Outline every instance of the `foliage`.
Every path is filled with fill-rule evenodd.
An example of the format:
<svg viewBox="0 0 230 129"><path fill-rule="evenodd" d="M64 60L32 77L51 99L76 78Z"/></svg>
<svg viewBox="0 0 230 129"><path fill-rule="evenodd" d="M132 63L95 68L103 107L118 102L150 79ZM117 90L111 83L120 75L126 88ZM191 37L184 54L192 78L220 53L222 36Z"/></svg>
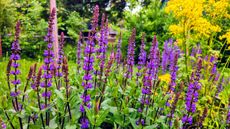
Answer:
<svg viewBox="0 0 230 129"><path fill-rule="evenodd" d="M10 30L11 31L15 22L16 10L16 9L15 5L14 5L12 0L0 0L0 8L1 6L0 11L0 36L7 34Z"/></svg>
<svg viewBox="0 0 230 129"><path fill-rule="evenodd" d="M79 13L81 17L88 18L92 17L91 16L92 10L95 5L99 5L101 8L101 12L105 12L112 21L117 22L123 17L123 12L126 5L126 0L90 0L83 1L67 0L60 0L58 2L60 6L65 8L67 12L71 12L75 11Z"/></svg>
<svg viewBox="0 0 230 129"><path fill-rule="evenodd" d="M67 33L70 37L76 41L77 41L79 33L81 32L79 31L83 31L87 29L87 24L86 26L87 20L88 19L82 19L84 18L80 17L79 13L78 13L74 11L70 13L67 20L65 21L64 22L67 32Z"/></svg>
<svg viewBox="0 0 230 129"><path fill-rule="evenodd" d="M160 48L162 48L163 42L171 37L169 33L168 32L168 27L171 22L172 24L173 19L171 15L167 15L162 8L163 4L158 0L154 0L147 5L140 8L140 10L136 12L133 12L128 10L124 12L124 23L120 23L120 24L124 24L125 31L122 35L124 45L122 46L127 46L128 36L130 32L128 34L127 31L131 31L132 28L135 27L137 31L136 42L138 47L140 44L142 32L145 32L146 34L146 42L147 50L149 50L150 46L150 42L152 41L152 37L153 35L157 35L157 37L160 43ZM137 6L131 7L135 9L142 3L135 3L135 5Z"/></svg>
<svg viewBox="0 0 230 129"><path fill-rule="evenodd" d="M37 35L45 35L47 24L45 20L41 18L46 9L41 6L47 2L32 0L32 4L28 8L23 5L24 1L19 2L18 8L24 13L18 16L22 24L22 35L20 35L20 22L17 22L15 34L5 39L13 41L9 58L4 58L0 65L0 70L5 71L0 74L0 118L1 128L36 128L59 129L91 128L95 129L126 128L144 129L163 128L229 128L230 120L230 81L229 56L222 67L218 67L220 50L208 54L204 49L208 48L207 44L196 45L188 44L197 41L204 41L214 36L222 35L217 28L226 29L224 25L220 24L219 18L223 19L229 13L224 13L223 18L217 10L214 14L203 5L203 1L190 1L194 6L185 5L182 0L180 4L173 0L168 3L166 9L173 10L174 19L171 14L167 14L160 8L164 7L161 2L156 0L144 4L140 11L135 14L129 11L125 12L125 19L118 24L114 23L109 24L107 19L99 14L99 6L95 7L87 40L78 37L79 28L84 29L88 21L84 19L76 12L68 13L62 10L64 14L71 15L66 20L63 16L59 18L61 29L67 32L74 40L78 39L78 63L75 63L76 47L72 44L64 44L64 34L61 35L57 62L53 59L52 45L54 41L52 35L54 11L50 16L46 38L37 38L35 42L41 42L40 53L41 58L31 61L19 56L33 52L26 49L38 50L37 46L33 49L32 41L27 42ZM110 27L120 33L123 39L122 45L118 44L117 48L108 42L109 29ZM170 39L169 25L176 30L173 34L177 40ZM179 48L178 40L182 38L184 44ZM218 1L211 4L217 9ZM124 56L117 55L121 48ZM185 9L179 10L174 7L188 7ZM141 41L142 32L146 32L146 37L143 36ZM190 28L180 28L180 24ZM204 16L203 9L208 10ZM186 9L197 9L192 12ZM36 19L43 20L40 24ZM138 47L141 42L140 54ZM221 37L227 39L227 34ZM203 29L204 22L207 28ZM34 32L27 35L30 30ZM42 47L48 43L47 48ZM210 17L218 17L216 20Z"/></svg>
<svg viewBox="0 0 230 129"><path fill-rule="evenodd" d="M220 43L218 40L218 36L220 32L226 32L226 26L230 26L226 24L226 20L229 20L229 6L230 4L228 0L217 0L219 1L210 0L204 1L206 0L197 0L199 1L190 0L182 1L172 0L167 3L165 10L168 13L172 13L174 17L175 17L177 21L170 25L169 29L172 34L177 38L178 42L182 46L186 43L193 42L197 43L198 41L201 42L202 47L207 47L206 44L210 45L209 50L215 47L216 45L219 49L224 44L218 45ZM213 44L213 42L218 43L218 44Z"/></svg>

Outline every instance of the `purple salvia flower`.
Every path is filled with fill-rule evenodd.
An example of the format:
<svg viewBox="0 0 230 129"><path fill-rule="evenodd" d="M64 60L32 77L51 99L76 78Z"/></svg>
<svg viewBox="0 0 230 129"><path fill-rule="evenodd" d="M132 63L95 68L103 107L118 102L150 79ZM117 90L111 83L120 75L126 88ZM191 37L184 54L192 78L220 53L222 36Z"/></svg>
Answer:
<svg viewBox="0 0 230 129"><path fill-rule="evenodd" d="M79 67L78 66L78 71L81 65L81 47L83 43L82 31L81 33L80 31L79 38L77 45L77 52L76 53L77 57L77 61L76 61Z"/></svg>
<svg viewBox="0 0 230 129"><path fill-rule="evenodd" d="M63 75L62 70L61 72L61 67L63 62L64 52L63 50L64 46L64 34L62 31L60 41L58 49L58 55L57 66L54 72L55 73L58 80L57 89L60 90L61 84L61 80L60 80ZM52 78L51 75L50 78Z"/></svg>
<svg viewBox="0 0 230 129"><path fill-rule="evenodd" d="M141 105L141 109L138 110L144 111L143 110L144 108L150 104L150 96L152 93L151 88L152 90L152 79L154 79L154 76L155 78L157 73L154 72L158 72L157 70L159 66L159 58L160 54L158 49L156 36L154 36L152 43L152 44L149 56L149 61L147 63L146 72L142 79L143 83L142 92L142 96L140 100ZM145 122L142 119L142 114L140 114L140 118L136 121L137 126L138 125L141 123L143 126Z"/></svg>
<svg viewBox="0 0 230 129"><path fill-rule="evenodd" d="M218 86L217 84L217 89L215 97L216 95L216 97L220 95L219 94L223 89L224 77L222 75L221 81L220 79Z"/></svg>
<svg viewBox="0 0 230 129"><path fill-rule="evenodd" d="M48 49L44 50L44 63L42 69L43 67L44 72L42 76L43 80L44 81L40 83L40 86L46 90L42 93L42 97L44 97L45 101L45 106L43 107L47 108L49 104L48 105L48 100L51 96L51 92L48 88L52 86L52 82L54 67L54 53L52 49L53 49L54 37L53 30L54 20L56 12L56 10L57 9L53 8L49 18L49 22L47 35L45 36L45 40L48 44L47 43L47 48ZM46 122L47 126L49 123L47 116L48 118L48 112L46 112Z"/></svg>
<svg viewBox="0 0 230 129"><path fill-rule="evenodd" d="M88 119L84 118L81 118L80 123L81 121L81 127L82 129L86 129L89 128L89 123Z"/></svg>
<svg viewBox="0 0 230 129"><path fill-rule="evenodd" d="M230 111L228 111L226 122L228 124L230 124Z"/></svg>
<svg viewBox="0 0 230 129"><path fill-rule="evenodd" d="M200 82L199 84L201 70L202 66L202 61L200 57L198 60L197 67L197 68L194 74L193 72L190 80L190 82L186 95L186 103L185 101L186 106L187 114L184 115L182 119L183 125L184 123L183 128L185 128L188 126L186 125L191 125L192 123L192 118L191 113L195 113L196 111L196 103L198 100L198 95L199 97L198 91L199 91L201 87L200 86Z"/></svg>
<svg viewBox="0 0 230 129"><path fill-rule="evenodd" d="M165 73L167 69L168 61L169 55L168 57L169 52L168 54L168 46L169 48L167 40L164 44L164 49L162 53L162 69L163 75Z"/></svg>
<svg viewBox="0 0 230 129"><path fill-rule="evenodd" d="M175 51L174 49L171 55L173 57L169 59L171 59L170 62L171 62L170 65L170 69L171 81L169 87L169 91L172 91L173 92L175 88L176 84L176 77L178 68L177 63L179 55L179 51L176 49Z"/></svg>
<svg viewBox="0 0 230 129"><path fill-rule="evenodd" d="M127 78L131 78L133 73L134 60L135 50L135 41L136 31L135 27L132 31L132 34L129 39L128 49L127 56L127 70L125 74L126 79Z"/></svg>
<svg viewBox="0 0 230 129"><path fill-rule="evenodd" d="M180 86L180 90L176 93L176 96L172 104L170 113L166 116L169 118L168 124L169 122L169 126L172 126L172 119L174 116L174 114L176 107L178 101L180 96L183 89L184 83L183 85L183 81Z"/></svg>
<svg viewBox="0 0 230 129"><path fill-rule="evenodd" d="M105 63L106 53L108 42L107 38L108 36L108 19L105 20L105 16L103 13L102 19L100 34L99 45L98 54L99 52L100 66L100 72L101 74L99 75L102 75Z"/></svg>
<svg viewBox="0 0 230 129"><path fill-rule="evenodd" d="M122 44L121 31L120 34L117 45L116 57L117 67L118 68L121 62L122 55L121 50L121 42Z"/></svg>
<svg viewBox="0 0 230 129"><path fill-rule="evenodd" d="M57 65L58 63L57 69L59 73L60 71L62 62L63 62L64 53L63 49L64 45L64 34L62 31L59 45L58 52L58 58ZM60 77L61 77L59 74L57 75Z"/></svg>
<svg viewBox="0 0 230 129"><path fill-rule="evenodd" d="M196 53L196 50L193 46L191 54L190 56L191 56L195 57Z"/></svg>
<svg viewBox="0 0 230 129"><path fill-rule="evenodd" d="M155 35L152 42L151 50L150 48L150 53L148 59L149 57L149 63L148 61L147 66L149 74L151 74L151 79L155 80L157 79L158 69L160 62L160 53L158 47L158 43Z"/></svg>
<svg viewBox="0 0 230 129"><path fill-rule="evenodd" d="M90 101L90 96L87 92L88 90L92 88L92 76L91 74L93 71L94 56L92 54L95 52L94 47L94 37L91 36L91 32L89 32L88 39L85 49L85 53L83 69L85 72L85 74L83 78L82 86L84 87L84 91L81 98L82 98L82 103L80 107L80 110L83 114L83 116L80 121L81 123L81 128L87 128L89 127L89 123L87 118L85 117L86 115L84 107L85 106L89 108L91 108Z"/></svg>
<svg viewBox="0 0 230 129"><path fill-rule="evenodd" d="M171 55L172 49L172 44L173 40L171 39L170 39L164 43L164 49L162 55L162 63L161 63L163 75L167 70L168 66Z"/></svg>
<svg viewBox="0 0 230 129"><path fill-rule="evenodd" d="M20 21L17 21L15 29L15 37L14 42L13 42L11 47L12 53L10 57L10 60L12 60L12 65L11 63L12 71L11 69L10 74L14 76L14 78L11 82L15 87L15 89L12 93L11 91L11 96L16 97L20 94L20 91L18 91L18 85L22 83L21 82L18 78L18 75L21 73L19 69L18 70L19 65L18 60L20 60L20 51L21 49L19 43L20 26Z"/></svg>
<svg viewBox="0 0 230 129"><path fill-rule="evenodd" d="M99 10L99 6L97 4L94 8L92 21L91 26L92 26L91 30L93 35L95 34L98 26Z"/></svg>
<svg viewBox="0 0 230 129"><path fill-rule="evenodd" d="M16 111L20 111L21 109L18 101L18 97L20 94L21 93L19 89L18 90L18 85L22 83L21 82L19 78L18 80L18 75L21 73L19 69L18 70L19 66L18 60L20 60L20 51L21 49L19 43L20 26L20 21L17 21L15 29L15 38L12 44L11 49L12 53L10 57L11 66L7 66L10 68L7 68L8 74L8 83L10 80L10 75L13 75L14 80L11 80L11 82L14 86L14 91L11 91L10 94L11 97L14 97L12 101L13 106L15 110ZM22 127L21 118L19 118L20 123L20 127ZM9 89L11 89L9 83ZM12 71L11 69L10 67L12 67Z"/></svg>
<svg viewBox="0 0 230 129"><path fill-rule="evenodd" d="M226 123L229 128L230 120L230 97L228 100L228 111L226 119Z"/></svg>
<svg viewBox="0 0 230 129"><path fill-rule="evenodd" d="M204 110L204 111L201 117L200 116L200 121L198 123L200 128L204 127L203 126L203 123L206 117L207 117L208 110L207 106Z"/></svg>
<svg viewBox="0 0 230 129"><path fill-rule="evenodd" d="M145 50L145 44L144 40L145 36L145 33L143 33L142 36L141 44L139 57L138 60L138 64L137 69L138 67L137 77L141 76L140 70L145 66L146 62L146 56L147 54Z"/></svg>
<svg viewBox="0 0 230 129"><path fill-rule="evenodd" d="M1 129L6 129L7 126L6 125L2 120L1 122Z"/></svg>

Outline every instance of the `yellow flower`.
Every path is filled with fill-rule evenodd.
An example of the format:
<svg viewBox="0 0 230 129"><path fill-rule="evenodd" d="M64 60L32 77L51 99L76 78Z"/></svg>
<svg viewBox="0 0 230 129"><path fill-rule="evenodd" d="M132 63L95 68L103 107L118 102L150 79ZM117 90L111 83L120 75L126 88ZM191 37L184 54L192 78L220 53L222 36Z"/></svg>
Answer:
<svg viewBox="0 0 230 129"><path fill-rule="evenodd" d="M177 24L170 25L169 28L170 32L177 38L192 38L196 40L202 39L204 38L208 38L214 34L221 31L221 27L217 25L218 23L218 19L225 17L226 18L230 18L230 17L228 10L229 6L230 8L230 4L229 0L170 0L167 4L165 11L167 13L172 13L177 20L179 20Z"/></svg>
<svg viewBox="0 0 230 129"><path fill-rule="evenodd" d="M171 33L175 35L183 33L184 31L182 27L178 25L171 25L170 24L169 29L171 32Z"/></svg>
<svg viewBox="0 0 230 129"><path fill-rule="evenodd" d="M221 40L226 38L228 44L230 44L230 28L225 34L219 37Z"/></svg>
<svg viewBox="0 0 230 129"><path fill-rule="evenodd" d="M158 77L160 81L167 82L165 83L169 84L171 80L171 75L167 73L167 74L160 75L159 77Z"/></svg>

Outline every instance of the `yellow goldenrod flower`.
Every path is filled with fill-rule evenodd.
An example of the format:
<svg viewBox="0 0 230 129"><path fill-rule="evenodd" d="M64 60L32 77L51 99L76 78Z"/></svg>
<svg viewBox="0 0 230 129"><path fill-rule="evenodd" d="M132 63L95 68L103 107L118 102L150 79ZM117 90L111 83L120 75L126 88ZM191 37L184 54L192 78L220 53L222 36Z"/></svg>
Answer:
<svg viewBox="0 0 230 129"><path fill-rule="evenodd" d="M165 83L169 84L171 80L171 75L167 73L167 74L160 75L159 77L158 77L160 81L167 82Z"/></svg>

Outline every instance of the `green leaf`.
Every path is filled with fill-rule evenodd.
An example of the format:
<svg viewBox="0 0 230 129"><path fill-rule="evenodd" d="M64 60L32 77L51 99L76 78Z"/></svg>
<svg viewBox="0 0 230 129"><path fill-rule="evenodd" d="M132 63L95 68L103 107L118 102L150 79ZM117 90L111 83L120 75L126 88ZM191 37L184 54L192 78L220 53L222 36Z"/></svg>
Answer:
<svg viewBox="0 0 230 129"><path fill-rule="evenodd" d="M62 94L59 90L55 89L55 94L56 92L57 96L63 100L64 100L63 92Z"/></svg>
<svg viewBox="0 0 230 129"><path fill-rule="evenodd" d="M89 107L84 107L86 112L87 117L92 125L95 125L94 120L95 117L92 111L87 108Z"/></svg>
<svg viewBox="0 0 230 129"><path fill-rule="evenodd" d="M158 124L153 124L155 125L152 125L144 127L144 129L153 129L157 128Z"/></svg>
<svg viewBox="0 0 230 129"><path fill-rule="evenodd" d="M68 126L67 124L65 128L68 129L76 129L76 125L72 125L68 124Z"/></svg>
<svg viewBox="0 0 230 129"><path fill-rule="evenodd" d="M105 109L107 110L100 110L98 116L99 114L99 118L97 118L96 122L96 126L100 126L103 121L104 121L106 117L109 112L109 109Z"/></svg>
<svg viewBox="0 0 230 129"><path fill-rule="evenodd" d="M56 129L58 126L56 122L55 121L56 117L54 118L50 121L49 128L52 129Z"/></svg>

